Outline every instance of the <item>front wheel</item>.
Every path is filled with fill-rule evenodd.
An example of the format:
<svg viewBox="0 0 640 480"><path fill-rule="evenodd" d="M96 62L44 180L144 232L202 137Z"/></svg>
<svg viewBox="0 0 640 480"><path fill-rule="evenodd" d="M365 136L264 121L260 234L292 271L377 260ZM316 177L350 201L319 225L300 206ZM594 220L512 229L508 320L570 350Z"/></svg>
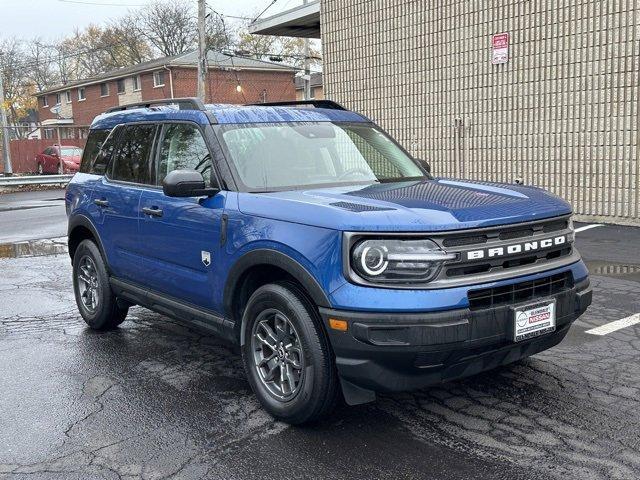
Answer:
<svg viewBox="0 0 640 480"><path fill-rule="evenodd" d="M60 175L64 174L64 168L62 162L60 162L58 166L57 174L58 173Z"/></svg>
<svg viewBox="0 0 640 480"><path fill-rule="evenodd" d="M249 300L243 316L243 342L242 351L245 370L252 388L262 405L273 416L290 424L300 424L316 420L328 414L333 407L339 390L337 374L331 350L316 310L301 291L293 284L283 282L263 286L256 290Z"/></svg>
<svg viewBox="0 0 640 480"><path fill-rule="evenodd" d="M99 249L92 240L83 240L78 246L73 258L73 284L76 301L80 314L88 325L94 330L108 330L116 327L124 321L128 312L128 307L123 308L118 303L116 298L111 289L105 264Z"/></svg>
<svg viewBox="0 0 640 480"><path fill-rule="evenodd" d="M44 173L43 165L42 163L38 163L37 166L37 172L39 175L43 175Z"/></svg>

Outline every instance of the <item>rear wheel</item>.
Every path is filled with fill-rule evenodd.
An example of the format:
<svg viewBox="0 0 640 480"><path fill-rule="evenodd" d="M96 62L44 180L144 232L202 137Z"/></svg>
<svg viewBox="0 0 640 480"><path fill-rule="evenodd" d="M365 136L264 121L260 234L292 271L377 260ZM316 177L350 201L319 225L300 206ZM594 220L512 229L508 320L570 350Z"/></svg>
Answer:
<svg viewBox="0 0 640 480"><path fill-rule="evenodd" d="M300 424L320 419L332 410L338 393L338 379L330 347L315 308L295 285L287 282L264 285L256 290L249 300L243 316L244 334L242 351L245 369L253 390L265 409L276 418L292 424Z"/></svg>
<svg viewBox="0 0 640 480"><path fill-rule="evenodd" d="M99 249L92 240L84 240L78 245L73 258L73 283L76 302L81 315L87 324L92 328L98 330L108 330L116 327L124 321L128 312L128 307L123 308L118 303L116 298L111 289L105 264Z"/></svg>

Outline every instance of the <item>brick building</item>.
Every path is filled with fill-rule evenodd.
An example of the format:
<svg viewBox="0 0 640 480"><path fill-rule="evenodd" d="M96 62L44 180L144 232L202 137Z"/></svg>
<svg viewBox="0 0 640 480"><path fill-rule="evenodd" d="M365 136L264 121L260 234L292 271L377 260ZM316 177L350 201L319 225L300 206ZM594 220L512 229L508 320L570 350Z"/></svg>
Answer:
<svg viewBox="0 0 640 480"><path fill-rule="evenodd" d="M431 161L436 175L509 182L521 179L526 183L549 189L569 200L583 219L640 224L640 42L640 3L628 0L612 1L565 0L549 1L446 0L435 2L408 0L322 0L309 3L255 23L250 29L255 33L322 38L324 66L324 89L327 97L366 114L387 129L417 157Z"/></svg>
<svg viewBox="0 0 640 480"><path fill-rule="evenodd" d="M38 116L46 138L55 138L60 131L62 138L85 134L86 128L95 116L114 106L161 98L194 97L197 90L197 52L189 52L178 56L162 58L107 72L98 76L49 89L38 94ZM206 103L230 103L235 104L287 100L295 100L296 94L294 81L295 69L280 64L241 57L232 57L218 52L209 52L208 57L209 70L206 85Z"/></svg>

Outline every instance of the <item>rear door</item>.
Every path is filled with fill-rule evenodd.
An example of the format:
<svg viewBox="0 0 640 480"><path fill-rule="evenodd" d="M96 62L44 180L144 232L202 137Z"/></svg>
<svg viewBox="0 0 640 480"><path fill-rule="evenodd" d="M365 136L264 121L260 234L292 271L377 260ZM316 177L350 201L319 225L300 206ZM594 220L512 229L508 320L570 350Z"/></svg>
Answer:
<svg viewBox="0 0 640 480"><path fill-rule="evenodd" d="M161 186L162 181L169 172L176 169L194 169L203 174L207 186L211 186L213 176L211 155L202 132L196 123L168 123L163 126L157 150L157 190L148 189L144 191L140 202L141 216L140 225L141 243L145 245L142 269L149 288L153 291L208 310L217 311L220 307L214 304L213 292L222 286L217 267L219 258L221 221L226 195L222 192L211 198L176 198L164 196Z"/></svg>
<svg viewBox="0 0 640 480"><path fill-rule="evenodd" d="M144 284L144 278L140 273L140 252L144 249L139 243L138 219L139 215L140 199L143 189L148 188L151 180L150 169L150 160L153 153L154 140L158 127L154 124L133 124L119 127L115 144L105 176L95 184L92 196L92 202L94 210L94 223L102 240L111 273L118 278L140 284Z"/></svg>

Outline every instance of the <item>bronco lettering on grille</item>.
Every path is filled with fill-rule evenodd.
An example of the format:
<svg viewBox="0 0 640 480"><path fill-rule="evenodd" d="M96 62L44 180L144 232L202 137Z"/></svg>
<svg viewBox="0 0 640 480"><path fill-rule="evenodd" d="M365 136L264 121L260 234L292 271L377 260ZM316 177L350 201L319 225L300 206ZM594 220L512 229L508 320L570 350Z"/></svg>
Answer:
<svg viewBox="0 0 640 480"><path fill-rule="evenodd" d="M466 260L477 260L487 258L493 258L518 254L520 253L536 251L562 245L566 243L567 239L566 235L540 240L526 242L504 246L468 251L466 254Z"/></svg>

